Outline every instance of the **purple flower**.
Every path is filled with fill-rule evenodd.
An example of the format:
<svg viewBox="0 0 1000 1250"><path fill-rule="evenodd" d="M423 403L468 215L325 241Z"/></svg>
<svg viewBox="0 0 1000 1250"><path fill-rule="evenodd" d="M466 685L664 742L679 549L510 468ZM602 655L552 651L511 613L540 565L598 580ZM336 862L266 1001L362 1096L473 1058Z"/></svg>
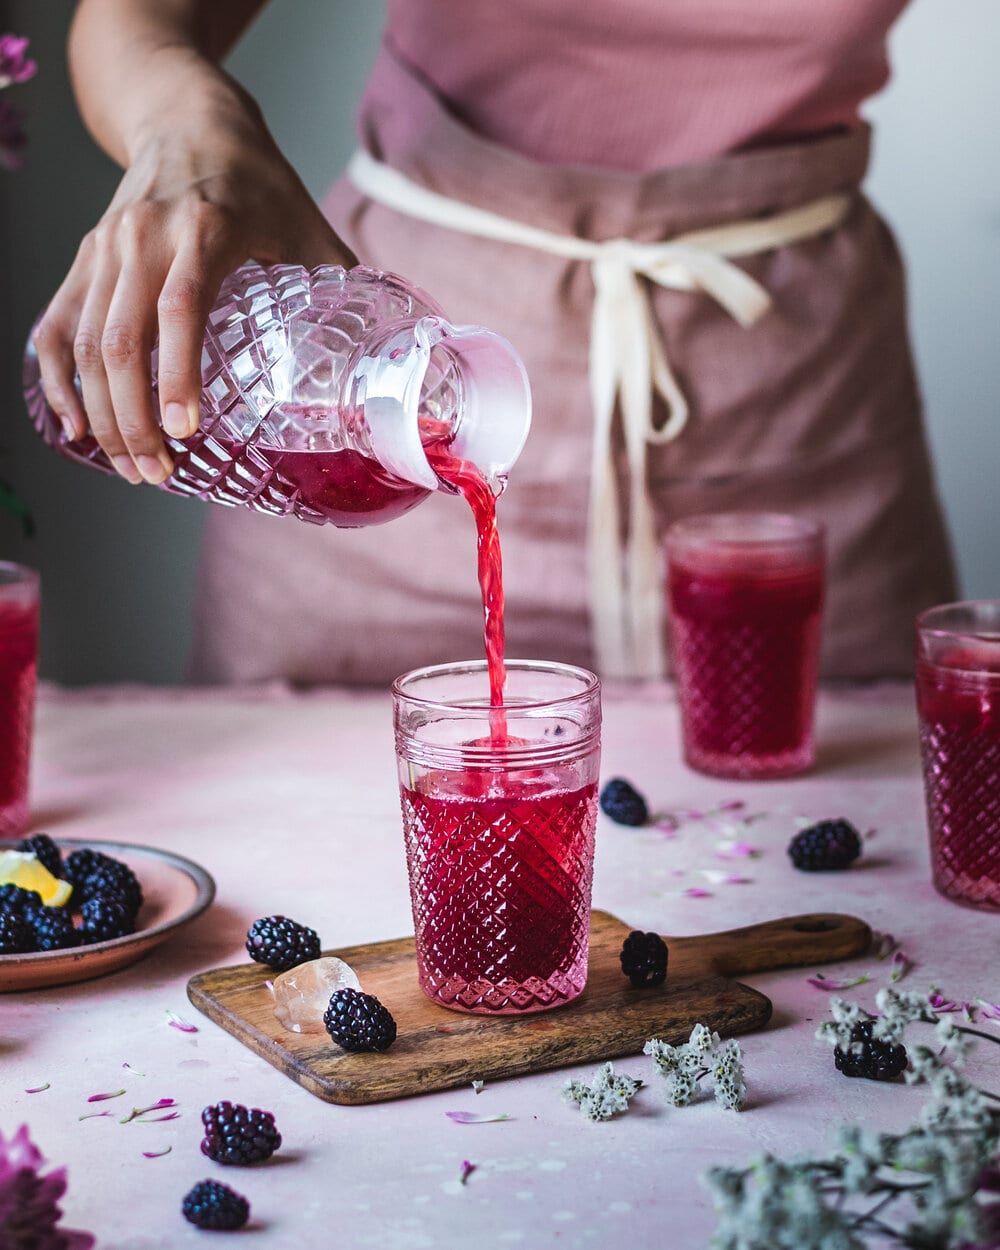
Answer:
<svg viewBox="0 0 1000 1250"><path fill-rule="evenodd" d="M5 100L0 100L0 168L11 170L19 169L23 163L27 137L22 113Z"/></svg>
<svg viewBox="0 0 1000 1250"><path fill-rule="evenodd" d="M26 58L25 54L28 46L28 39L10 34L0 35L0 89L14 84L23 83L35 75L37 67L35 62Z"/></svg>
<svg viewBox="0 0 1000 1250"><path fill-rule="evenodd" d="M91 1234L56 1228L62 1213L56 1202L66 1190L66 1173L64 1167L41 1176L42 1155L29 1139L27 1125L23 1125L9 1141L0 1133L0 1245L6 1250L89 1250L95 1243Z"/></svg>

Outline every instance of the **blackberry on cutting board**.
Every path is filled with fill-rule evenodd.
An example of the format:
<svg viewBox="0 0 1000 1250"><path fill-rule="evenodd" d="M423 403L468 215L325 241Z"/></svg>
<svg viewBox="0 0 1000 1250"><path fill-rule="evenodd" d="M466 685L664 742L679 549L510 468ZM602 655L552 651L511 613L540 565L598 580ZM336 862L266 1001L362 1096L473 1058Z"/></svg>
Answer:
<svg viewBox="0 0 1000 1250"><path fill-rule="evenodd" d="M907 1067L907 1053L903 1045L872 1037L875 1020L865 1020L855 1025L851 1035L852 1043L862 1043L858 1049L835 1047L834 1058L837 1069L847 1076L883 1081L892 1081L899 1077Z"/></svg>
<svg viewBox="0 0 1000 1250"><path fill-rule="evenodd" d="M351 988L346 988L335 992L331 997L323 1018L326 1029L333 1041L347 1051L356 1052L385 1050L396 1040L397 1028L394 1018L376 997Z"/></svg>
<svg viewBox="0 0 1000 1250"><path fill-rule="evenodd" d="M201 1118L206 1133L200 1145L202 1153L216 1162L226 1165L249 1165L265 1161L280 1147L282 1138L275 1126L272 1114L256 1108L252 1109L225 1101L203 1108Z"/></svg>
<svg viewBox="0 0 1000 1250"><path fill-rule="evenodd" d="M319 958L321 954L320 940L316 931L282 915L275 915L257 919L251 926L247 934L246 949L253 960L266 965L278 972L284 972L303 963Z"/></svg>
<svg viewBox="0 0 1000 1250"><path fill-rule="evenodd" d="M821 821L800 831L790 842L788 852L794 866L803 871L845 870L861 854L862 846L860 837L854 826L844 819Z"/></svg>
<svg viewBox="0 0 1000 1250"><path fill-rule="evenodd" d="M650 932L632 931L625 940L620 955L620 960L623 972L629 979L634 988L657 986L666 980L668 961L668 949L664 941L658 934Z"/></svg>
<svg viewBox="0 0 1000 1250"><path fill-rule="evenodd" d="M135 931L135 917L124 903L113 896L98 896L85 901L80 909L81 923L80 932L84 943L94 943L130 935Z"/></svg>
<svg viewBox="0 0 1000 1250"><path fill-rule="evenodd" d="M223 1231L231 1231L242 1227L249 1218L250 1208L246 1199L227 1186L218 1181L207 1179L195 1185L182 1200L182 1213L186 1219L200 1229Z"/></svg>
<svg viewBox="0 0 1000 1250"><path fill-rule="evenodd" d="M51 837L43 832L23 839L18 845L18 850L33 854L46 870L53 876L58 878L62 876L62 858L59 849Z"/></svg>
<svg viewBox="0 0 1000 1250"><path fill-rule="evenodd" d="M645 799L625 778L613 778L607 782L601 791L599 801L601 809L609 818L619 824L635 827L643 825L649 820L649 810Z"/></svg>

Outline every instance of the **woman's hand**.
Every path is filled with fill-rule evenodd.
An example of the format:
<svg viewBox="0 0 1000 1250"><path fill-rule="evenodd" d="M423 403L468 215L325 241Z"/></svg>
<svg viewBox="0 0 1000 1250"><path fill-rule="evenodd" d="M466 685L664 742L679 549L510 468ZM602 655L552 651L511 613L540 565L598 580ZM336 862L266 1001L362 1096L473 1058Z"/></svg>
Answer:
<svg viewBox="0 0 1000 1250"><path fill-rule="evenodd" d="M174 469L160 430L180 439L197 430L201 384L200 355L206 319L223 278L243 261L356 264L356 258L337 237L272 139L254 103L231 83L207 104L203 92L164 108L130 149L127 169L107 212L83 240L72 266L33 334L46 396L71 440L90 430L122 476L131 482L161 483ZM158 336L159 413L155 412L149 357ZM73 383L74 371L80 375L82 405Z"/></svg>

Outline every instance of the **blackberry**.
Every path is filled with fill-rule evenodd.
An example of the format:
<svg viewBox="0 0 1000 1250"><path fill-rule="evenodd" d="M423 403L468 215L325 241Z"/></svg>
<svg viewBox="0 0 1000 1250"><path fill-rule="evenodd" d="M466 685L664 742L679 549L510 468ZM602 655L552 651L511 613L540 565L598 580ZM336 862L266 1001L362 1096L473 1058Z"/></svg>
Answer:
<svg viewBox="0 0 1000 1250"><path fill-rule="evenodd" d="M326 1029L333 1041L347 1051L353 1052L386 1050L396 1039L397 1027L391 1014L376 997L351 988L345 988L334 993L331 997L323 1018Z"/></svg>
<svg viewBox="0 0 1000 1250"><path fill-rule="evenodd" d="M613 778L607 782L600 794L600 809L615 822L622 825L638 827L645 824L649 818L647 803L643 796L624 778Z"/></svg>
<svg viewBox="0 0 1000 1250"><path fill-rule="evenodd" d="M18 845L18 850L34 854L36 858L51 875L57 878L62 877L62 859L60 851L51 837L43 832L24 839Z"/></svg>
<svg viewBox="0 0 1000 1250"><path fill-rule="evenodd" d="M89 848L80 848L72 852L63 862L63 877L71 883L75 890L83 884L84 880L100 866L105 865L113 865L120 862L105 854Z"/></svg>
<svg viewBox="0 0 1000 1250"><path fill-rule="evenodd" d="M858 831L845 819L821 821L801 831L790 841L788 852L795 868L806 871L845 870L861 853L862 847Z"/></svg>
<svg viewBox="0 0 1000 1250"><path fill-rule="evenodd" d="M883 1081L891 1081L897 1079L907 1067L907 1053L903 1045L872 1037L874 1020L866 1020L854 1025L851 1036L852 1042L863 1043L859 1049L835 1047L834 1056L836 1068L847 1076Z"/></svg>
<svg viewBox="0 0 1000 1250"><path fill-rule="evenodd" d="M9 910L0 912L0 955L21 954L33 951L35 946L34 930L29 922L20 914Z"/></svg>
<svg viewBox="0 0 1000 1250"><path fill-rule="evenodd" d="M623 972L629 979L633 987L659 986L666 979L668 960L668 949L662 938L655 933L645 933L633 930L625 940L620 955L620 960Z"/></svg>
<svg viewBox="0 0 1000 1250"><path fill-rule="evenodd" d="M201 1118L205 1129L205 1135L201 1143L201 1152L216 1162L225 1165L249 1165L267 1160L280 1147L282 1139L275 1126L272 1113L223 1101L203 1109Z"/></svg>
<svg viewBox="0 0 1000 1250"><path fill-rule="evenodd" d="M124 862L111 860L107 863L99 865L83 879L77 889L77 900L82 903L94 897L114 895L127 907L133 917L137 915L143 901L143 897L141 887L133 871Z"/></svg>
<svg viewBox="0 0 1000 1250"><path fill-rule="evenodd" d="M81 926L80 931L83 941L89 944L129 935L135 931L135 920L123 903L113 897L98 896L84 902L81 908Z"/></svg>
<svg viewBox="0 0 1000 1250"><path fill-rule="evenodd" d="M81 934L74 926L70 914L63 908L41 906L32 912L30 922L34 932L35 948L40 951L46 951L71 948L81 944Z"/></svg>
<svg viewBox="0 0 1000 1250"><path fill-rule="evenodd" d="M184 1198L182 1204L182 1213L189 1222L202 1229L231 1231L242 1227L249 1218L250 1208L246 1199L227 1186L217 1181L207 1179L195 1185Z"/></svg>
<svg viewBox="0 0 1000 1250"><path fill-rule="evenodd" d="M321 944L316 931L282 915L274 915L256 920L247 932L246 948L251 958L257 962L265 964L277 972L286 971L302 963L319 958L321 954Z"/></svg>
<svg viewBox="0 0 1000 1250"><path fill-rule="evenodd" d="M39 893L16 885L12 883L6 883L0 887L0 911L10 911L22 916L26 910L41 907L42 901Z"/></svg>

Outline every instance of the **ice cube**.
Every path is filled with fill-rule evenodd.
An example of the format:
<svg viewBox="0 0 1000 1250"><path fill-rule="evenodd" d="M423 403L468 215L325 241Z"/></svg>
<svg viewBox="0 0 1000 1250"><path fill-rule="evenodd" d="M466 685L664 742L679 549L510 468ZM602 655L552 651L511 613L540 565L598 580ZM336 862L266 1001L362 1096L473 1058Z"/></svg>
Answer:
<svg viewBox="0 0 1000 1250"><path fill-rule="evenodd" d="M323 957L299 965L275 978L272 988L275 1015L282 1024L291 1031L299 1033L325 1033L323 1016L333 993L344 988L361 989L358 978L348 964L336 957Z"/></svg>

